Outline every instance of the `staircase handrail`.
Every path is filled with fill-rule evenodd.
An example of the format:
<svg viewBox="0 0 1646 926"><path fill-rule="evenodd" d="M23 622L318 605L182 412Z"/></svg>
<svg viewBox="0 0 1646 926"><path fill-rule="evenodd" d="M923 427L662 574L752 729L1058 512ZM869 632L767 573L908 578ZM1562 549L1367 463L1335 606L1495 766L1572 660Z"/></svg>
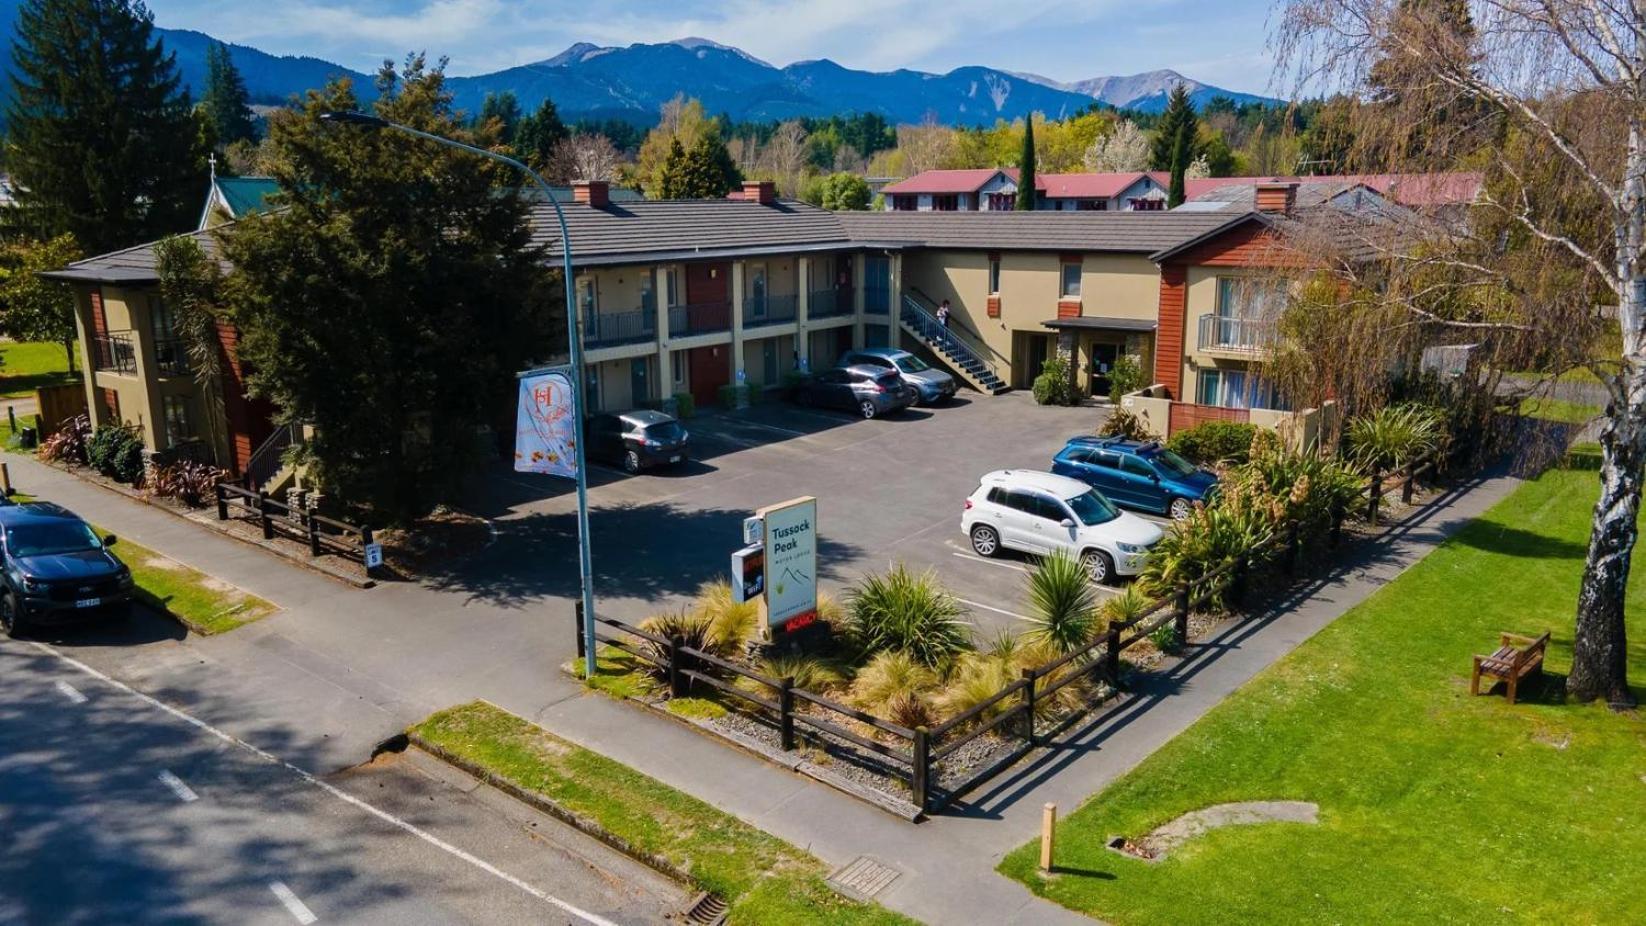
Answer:
<svg viewBox="0 0 1646 926"><path fill-rule="evenodd" d="M988 371L990 375L999 378L997 368L993 361L980 355L961 337L956 329L947 328L939 323L934 314L928 311L912 296L904 294L904 318L912 323L923 337L932 342L941 342L942 349L962 358L974 362Z"/></svg>
<svg viewBox="0 0 1646 926"><path fill-rule="evenodd" d="M277 426L249 458L243 474L248 488L257 491L262 489L280 470L284 462L285 451L301 440L301 425L293 423Z"/></svg>
<svg viewBox="0 0 1646 926"><path fill-rule="evenodd" d="M951 313L948 326L952 331L958 329L969 347L979 355L987 354L1000 363L1006 363L1008 358L990 346L980 334L969 327L963 319ZM906 302L910 291L917 296L916 300L928 314L935 314L937 302L916 286L909 285L904 295Z"/></svg>

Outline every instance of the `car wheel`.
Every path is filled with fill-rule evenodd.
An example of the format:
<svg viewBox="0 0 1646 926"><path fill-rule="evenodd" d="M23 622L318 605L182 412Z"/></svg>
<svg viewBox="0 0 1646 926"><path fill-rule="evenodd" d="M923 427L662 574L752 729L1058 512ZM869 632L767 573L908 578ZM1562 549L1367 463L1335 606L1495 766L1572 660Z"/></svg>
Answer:
<svg viewBox="0 0 1646 926"><path fill-rule="evenodd" d="M994 557L999 553L1000 549L999 537L995 529L987 525L977 525L972 529L971 536L972 547L977 554L984 557Z"/></svg>
<svg viewBox="0 0 1646 926"><path fill-rule="evenodd" d="M862 417L866 420L874 418L877 414L878 410L872 401L865 400L860 403L859 407Z"/></svg>
<svg viewBox="0 0 1646 926"><path fill-rule="evenodd" d="M1114 563L1107 553L1099 550L1087 550L1081 556L1081 563L1087 570L1093 582L1100 584L1106 584L1114 575Z"/></svg>
<svg viewBox="0 0 1646 926"><path fill-rule="evenodd" d="M9 637L16 638L20 636L23 628L23 624L19 616L15 595L7 590L0 598L0 631Z"/></svg>
<svg viewBox="0 0 1646 926"><path fill-rule="evenodd" d="M640 472L641 468L641 462L637 452L630 450L625 453L622 461L623 469L630 474L636 474Z"/></svg>
<svg viewBox="0 0 1646 926"><path fill-rule="evenodd" d="M1193 510L1193 504L1188 499L1182 498L1175 498L1170 501L1168 509L1169 516L1174 520L1185 520L1190 516Z"/></svg>

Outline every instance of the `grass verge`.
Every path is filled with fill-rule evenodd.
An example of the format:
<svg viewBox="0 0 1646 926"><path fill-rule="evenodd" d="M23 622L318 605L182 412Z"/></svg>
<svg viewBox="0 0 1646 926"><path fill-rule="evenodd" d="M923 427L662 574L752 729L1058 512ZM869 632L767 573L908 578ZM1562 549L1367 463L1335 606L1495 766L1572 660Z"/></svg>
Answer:
<svg viewBox="0 0 1646 926"><path fill-rule="evenodd" d="M1116 924L1517 922L1646 923L1646 893L1628 860L1646 854L1646 721L1639 715L1560 703L1558 677L1523 690L1522 703L1468 694L1470 655L1493 650L1498 631L1554 632L1548 659L1553 673L1569 668L1572 617L1597 485L1594 472L1561 468L1528 483L1375 595L1271 667L1066 820L1059 831L1057 867L1049 879L1037 873L1037 845L1022 846L999 868L1048 898ZM1213 829L1155 864L1124 858L1102 847L1110 835L1138 836L1187 812L1221 802L1275 798L1318 802L1319 825L1272 824ZM1631 675L1639 679L1646 667L1646 581L1637 569L1628 594Z"/></svg>
<svg viewBox="0 0 1646 926"><path fill-rule="evenodd" d="M113 550L131 570L137 587L137 600L154 609L174 616L196 633L208 635L223 633L277 611L272 603L126 539L120 539Z"/></svg>
<svg viewBox="0 0 1646 926"><path fill-rule="evenodd" d="M732 816L604 756L575 745L487 702L472 702L434 714L408 731L414 738L545 800L615 837L640 857L653 856L688 874L700 888L720 895L730 903L730 923L757 924L834 924L838 926L912 925L912 921L877 905L854 902L835 893L824 882L828 870L817 858Z"/></svg>
<svg viewBox="0 0 1646 926"><path fill-rule="evenodd" d="M81 373L69 371L67 355L62 344L47 342L20 342L0 341L0 397L12 398L30 395L40 387L81 381Z"/></svg>
<svg viewBox="0 0 1646 926"><path fill-rule="evenodd" d="M1575 425L1585 424L1602 414L1603 409L1598 406L1544 397L1530 397L1522 400L1519 410L1520 414L1527 417L1543 420Z"/></svg>

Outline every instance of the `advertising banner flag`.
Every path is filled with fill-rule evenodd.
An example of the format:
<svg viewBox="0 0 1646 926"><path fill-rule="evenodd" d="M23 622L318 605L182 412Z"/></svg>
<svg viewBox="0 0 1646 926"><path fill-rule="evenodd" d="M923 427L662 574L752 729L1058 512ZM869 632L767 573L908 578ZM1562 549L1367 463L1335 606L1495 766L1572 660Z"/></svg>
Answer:
<svg viewBox="0 0 1646 926"><path fill-rule="evenodd" d="M576 442L582 438L574 409L574 381L569 366L521 374L517 415L515 471L576 478Z"/></svg>

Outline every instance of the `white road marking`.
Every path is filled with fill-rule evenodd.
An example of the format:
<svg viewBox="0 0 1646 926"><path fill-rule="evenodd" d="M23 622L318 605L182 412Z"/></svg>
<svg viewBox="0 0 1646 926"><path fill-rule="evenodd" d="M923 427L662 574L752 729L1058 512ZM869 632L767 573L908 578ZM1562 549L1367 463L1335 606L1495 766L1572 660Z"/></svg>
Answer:
<svg viewBox="0 0 1646 926"><path fill-rule="evenodd" d="M1025 574L1031 574L1030 570L1017 564L984 558L972 554L953 552L952 556L987 565L1013 570Z"/></svg>
<svg viewBox="0 0 1646 926"><path fill-rule="evenodd" d="M1026 621L1032 620L1031 618L1014 612L1002 609L989 605L956 596L955 600L972 607L979 608Z"/></svg>
<svg viewBox="0 0 1646 926"><path fill-rule="evenodd" d="M619 926L614 922L582 909L498 868L490 863L426 831L320 779L309 772L181 710L166 704L86 664L64 654L45 643L31 640L31 645L86 674L226 743L240 748L267 762L286 768L306 783L343 802L375 817L474 867L507 883L593 926ZM69 687L66 683L58 682L60 687Z"/></svg>
<svg viewBox="0 0 1646 926"><path fill-rule="evenodd" d="M83 704L88 700L87 696L66 681L59 680L55 684L55 688L59 692L71 702L75 704Z"/></svg>
<svg viewBox="0 0 1646 926"><path fill-rule="evenodd" d="M795 437L800 437L802 438L812 436L806 432L796 430L744 419L736 419L739 425L763 429Z"/></svg>
<svg viewBox="0 0 1646 926"><path fill-rule="evenodd" d="M317 921L317 917L286 884L280 881L275 881L270 883L269 887L276 897L297 922L303 926L309 926Z"/></svg>
<svg viewBox="0 0 1646 926"><path fill-rule="evenodd" d="M158 775L158 780L165 784L183 803L189 803L198 799L198 795L190 787L174 774L168 770L162 770Z"/></svg>

